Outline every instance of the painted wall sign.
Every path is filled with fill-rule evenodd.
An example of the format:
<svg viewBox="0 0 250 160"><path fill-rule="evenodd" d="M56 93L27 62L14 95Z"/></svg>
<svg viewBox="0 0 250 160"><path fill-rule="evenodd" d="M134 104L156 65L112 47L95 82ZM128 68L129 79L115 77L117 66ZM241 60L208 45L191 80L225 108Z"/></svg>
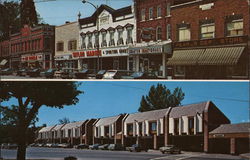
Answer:
<svg viewBox="0 0 250 160"><path fill-rule="evenodd" d="M137 48L130 48L129 50L129 54L138 54L153 53L162 53L163 51L163 46L150 46L152 47Z"/></svg>
<svg viewBox="0 0 250 160"><path fill-rule="evenodd" d="M115 49L107 50L103 50L103 54L104 56L107 55L107 56L110 55L115 55L124 54L128 54L128 49L126 48L122 49Z"/></svg>
<svg viewBox="0 0 250 160"><path fill-rule="evenodd" d="M172 45L174 45L174 48L180 48L193 47L208 46L225 45L238 44L243 43L247 43L248 39L248 37L246 36L237 36L239 37L234 37L218 38L214 39L200 40L191 41L181 42L176 42Z"/></svg>
<svg viewBox="0 0 250 160"><path fill-rule="evenodd" d="M98 50L94 50L92 51L86 51L87 58L88 57L97 56L101 56L101 50L97 51Z"/></svg>
<svg viewBox="0 0 250 160"><path fill-rule="evenodd" d="M42 61L43 59L43 55L33 55L29 56L22 56L21 59L22 62L29 61Z"/></svg>
<svg viewBox="0 0 250 160"><path fill-rule="evenodd" d="M78 58L85 57L85 52L73 52L72 54L72 58Z"/></svg>

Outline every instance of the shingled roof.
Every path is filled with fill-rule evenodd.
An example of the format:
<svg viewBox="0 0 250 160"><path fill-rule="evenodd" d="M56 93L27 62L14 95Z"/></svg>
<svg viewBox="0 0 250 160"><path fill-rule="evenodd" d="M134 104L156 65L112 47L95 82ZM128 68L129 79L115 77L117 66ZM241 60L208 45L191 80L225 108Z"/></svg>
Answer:
<svg viewBox="0 0 250 160"><path fill-rule="evenodd" d="M250 123L248 123L250 122L246 123L230 124L225 124L221 125L217 128L210 132L210 134L219 134L234 133L250 133Z"/></svg>
<svg viewBox="0 0 250 160"><path fill-rule="evenodd" d="M70 129L79 127L86 121L77 121L79 122L74 122L65 124L61 129Z"/></svg>
<svg viewBox="0 0 250 160"><path fill-rule="evenodd" d="M57 125L51 130L55 131L59 130L66 124L59 124L61 125Z"/></svg>
<svg viewBox="0 0 250 160"><path fill-rule="evenodd" d="M131 6L129 6L122 8L116 10L106 5L102 4L92 15L92 16L80 19L79 20L79 24L82 25L87 24L94 23L94 25L96 25L97 15L98 17L100 13L104 10L108 11L112 16L113 18L113 20L117 17L129 14L133 13L132 12Z"/></svg>
<svg viewBox="0 0 250 160"><path fill-rule="evenodd" d="M101 126L105 126L115 123L116 121L121 115L117 115L119 116L108 117L99 119L98 121L95 125L96 127Z"/></svg>
<svg viewBox="0 0 250 160"><path fill-rule="evenodd" d="M167 108L168 109L154 110L155 111L140 112L132 114L129 114L125 121L125 123L133 123L134 121L141 122L142 122L146 120L157 120L164 117L164 115L166 115L168 113L169 109Z"/></svg>
<svg viewBox="0 0 250 160"><path fill-rule="evenodd" d="M182 116L194 116L198 113L202 113L205 109L208 103L210 103L209 100L208 102L204 102L193 104L177 107L172 108L172 109L169 116L171 118L178 118Z"/></svg>
<svg viewBox="0 0 250 160"><path fill-rule="evenodd" d="M56 126L54 125L55 126L51 126L43 127L43 128L39 130L39 133L43 132L47 132L54 128Z"/></svg>

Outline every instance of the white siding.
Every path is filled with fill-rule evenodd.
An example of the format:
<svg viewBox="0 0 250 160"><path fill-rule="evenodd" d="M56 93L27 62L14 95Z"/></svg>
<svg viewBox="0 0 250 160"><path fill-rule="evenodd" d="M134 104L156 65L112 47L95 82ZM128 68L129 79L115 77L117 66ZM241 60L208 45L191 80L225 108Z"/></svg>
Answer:
<svg viewBox="0 0 250 160"><path fill-rule="evenodd" d="M104 136L104 126L100 126L101 133L100 136Z"/></svg>
<svg viewBox="0 0 250 160"><path fill-rule="evenodd" d="M184 116L182 117L183 121L183 130L184 128L183 132L188 134L188 117L186 116Z"/></svg>
<svg viewBox="0 0 250 160"><path fill-rule="evenodd" d="M169 133L175 134L174 133L174 119L173 118L169 118Z"/></svg>
<svg viewBox="0 0 250 160"><path fill-rule="evenodd" d="M203 128L202 130L203 126L203 120L202 116L204 115L200 114L202 115L197 115L197 132L203 132Z"/></svg>
<svg viewBox="0 0 250 160"><path fill-rule="evenodd" d="M162 119L160 119L160 134L163 134L164 132L164 120Z"/></svg>
<svg viewBox="0 0 250 160"><path fill-rule="evenodd" d="M149 124L147 120L145 122L145 131L146 135L149 135Z"/></svg>
<svg viewBox="0 0 250 160"><path fill-rule="evenodd" d="M124 135L127 136L127 123L124 123Z"/></svg>

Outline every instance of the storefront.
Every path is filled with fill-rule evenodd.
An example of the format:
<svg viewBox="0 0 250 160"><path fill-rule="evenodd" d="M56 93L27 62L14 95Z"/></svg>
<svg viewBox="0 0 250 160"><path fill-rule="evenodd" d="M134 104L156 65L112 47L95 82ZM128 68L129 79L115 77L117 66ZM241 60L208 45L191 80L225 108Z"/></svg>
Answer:
<svg viewBox="0 0 250 160"><path fill-rule="evenodd" d="M34 54L31 54L21 55L21 60L20 67L23 68L27 68L25 67L32 68L40 68L47 69L52 68L52 57L50 53L38 53Z"/></svg>
<svg viewBox="0 0 250 160"><path fill-rule="evenodd" d="M60 69L67 70L70 72L71 72L76 69L78 68L78 60L72 59L72 54L69 54L65 55L57 55L55 56L55 60L56 68Z"/></svg>
<svg viewBox="0 0 250 160"><path fill-rule="evenodd" d="M232 37L215 39L201 40L197 41L179 42L174 43L174 49L173 56L168 60L167 65L172 66L173 72L173 77L176 79L248 79L249 75L248 71L249 61L249 50L247 46L248 36L240 36L238 37Z"/></svg>
<svg viewBox="0 0 250 160"><path fill-rule="evenodd" d="M135 61L135 69L136 71L149 72L154 72L158 77L165 78L167 77L166 70L166 63L167 59L171 53L171 46L169 42L164 42L166 43L156 43L151 45L149 44L144 44L140 46L132 48L129 48L129 54Z"/></svg>

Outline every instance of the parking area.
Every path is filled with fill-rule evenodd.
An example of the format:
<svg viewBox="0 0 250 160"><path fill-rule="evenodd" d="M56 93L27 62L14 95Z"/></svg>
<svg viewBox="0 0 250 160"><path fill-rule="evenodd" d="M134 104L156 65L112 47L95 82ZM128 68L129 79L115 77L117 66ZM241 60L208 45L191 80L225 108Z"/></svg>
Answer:
<svg viewBox="0 0 250 160"><path fill-rule="evenodd" d="M74 156L79 160L245 160L241 158L242 157L223 154L209 154L194 152L183 152L180 154L163 154L156 150L150 150L147 152L137 152L119 151L115 151L93 150L86 149L64 148L48 148L34 147L30 147L28 148L27 149L27 159L58 159L58 160L68 156ZM15 159L16 154L16 150L11 150L3 149L2 152L2 157L5 159Z"/></svg>

